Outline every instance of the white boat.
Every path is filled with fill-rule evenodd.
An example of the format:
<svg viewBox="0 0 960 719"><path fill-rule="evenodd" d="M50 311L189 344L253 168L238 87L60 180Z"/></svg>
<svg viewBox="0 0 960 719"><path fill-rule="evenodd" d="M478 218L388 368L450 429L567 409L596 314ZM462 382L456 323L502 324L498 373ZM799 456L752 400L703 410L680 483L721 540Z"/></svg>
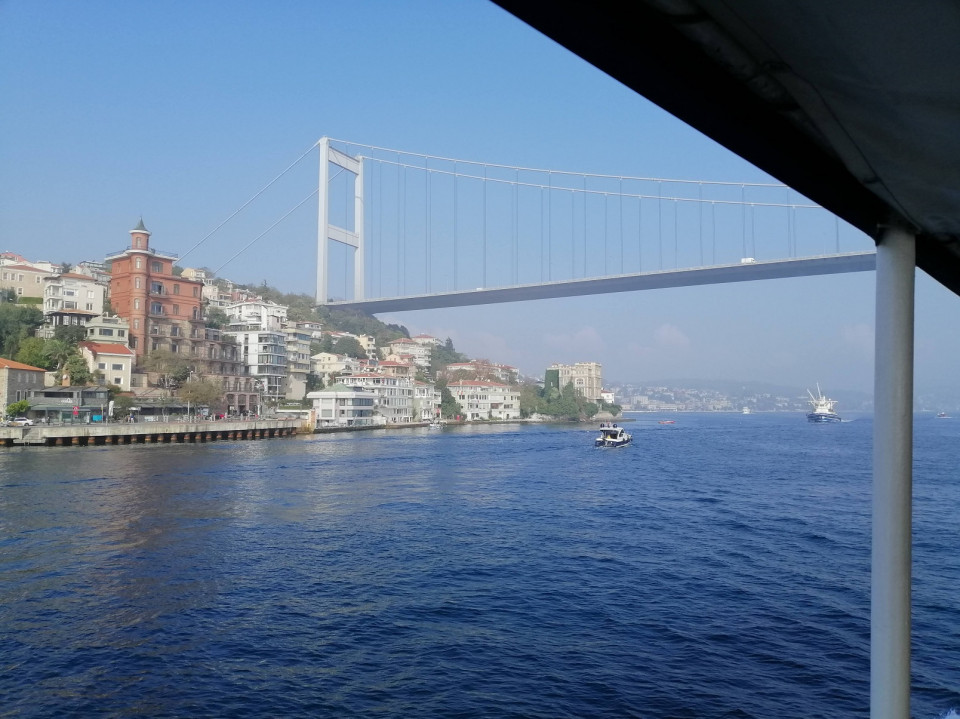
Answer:
<svg viewBox="0 0 960 719"><path fill-rule="evenodd" d="M615 424L601 424L600 430L600 434L595 441L595 447L624 447L632 441L632 436L623 429Z"/></svg>
<svg viewBox="0 0 960 719"><path fill-rule="evenodd" d="M436 420L429 423L428 428L433 430L434 429L442 429L443 425L442 421Z"/></svg>
<svg viewBox="0 0 960 719"><path fill-rule="evenodd" d="M742 414L746 415L752 413L752 411L748 406L744 406L742 409Z"/></svg>
<svg viewBox="0 0 960 719"><path fill-rule="evenodd" d="M817 383L817 393L815 396L810 390L806 390L810 396L810 403L812 407L812 411L807 414L808 421L816 423L841 422L841 418L834 410L837 401L828 398L823 395Z"/></svg>

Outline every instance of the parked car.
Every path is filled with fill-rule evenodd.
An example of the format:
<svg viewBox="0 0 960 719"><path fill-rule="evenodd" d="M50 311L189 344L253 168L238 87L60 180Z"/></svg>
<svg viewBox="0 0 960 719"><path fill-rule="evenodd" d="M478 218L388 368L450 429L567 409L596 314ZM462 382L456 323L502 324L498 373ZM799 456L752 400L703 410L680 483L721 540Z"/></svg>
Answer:
<svg viewBox="0 0 960 719"><path fill-rule="evenodd" d="M15 426L30 426L34 425L34 420L24 417L16 417L10 421L10 425Z"/></svg>

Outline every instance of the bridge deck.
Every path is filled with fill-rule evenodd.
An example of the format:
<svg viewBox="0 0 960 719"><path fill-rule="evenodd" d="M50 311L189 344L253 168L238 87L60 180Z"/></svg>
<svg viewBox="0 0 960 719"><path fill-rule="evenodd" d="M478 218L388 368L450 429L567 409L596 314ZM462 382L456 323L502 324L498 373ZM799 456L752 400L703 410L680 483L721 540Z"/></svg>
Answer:
<svg viewBox="0 0 960 719"><path fill-rule="evenodd" d="M875 270L875 251L794 259L743 263L697 268L617 275L597 278L557 281L540 284L437 293L355 301L328 302L327 306L362 310L372 314L388 312L476 305L677 287Z"/></svg>

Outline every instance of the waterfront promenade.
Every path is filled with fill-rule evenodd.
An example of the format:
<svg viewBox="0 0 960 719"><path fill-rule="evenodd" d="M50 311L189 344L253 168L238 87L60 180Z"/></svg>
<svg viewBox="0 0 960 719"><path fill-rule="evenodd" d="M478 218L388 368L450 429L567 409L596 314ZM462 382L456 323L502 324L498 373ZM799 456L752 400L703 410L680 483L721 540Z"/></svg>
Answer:
<svg viewBox="0 0 960 719"><path fill-rule="evenodd" d="M0 427L0 447L35 446L75 446L145 444L196 443L230 440L245 440L290 437L302 431L301 419L258 419L231 421L184 421L90 424L39 425L23 427Z"/></svg>

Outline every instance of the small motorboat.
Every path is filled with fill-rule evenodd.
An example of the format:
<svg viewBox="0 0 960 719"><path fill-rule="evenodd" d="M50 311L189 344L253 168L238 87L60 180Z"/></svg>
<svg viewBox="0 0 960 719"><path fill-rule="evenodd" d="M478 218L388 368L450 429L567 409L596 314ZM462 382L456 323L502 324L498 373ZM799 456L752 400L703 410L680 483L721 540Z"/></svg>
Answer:
<svg viewBox="0 0 960 719"><path fill-rule="evenodd" d="M662 425L675 424L675 420L659 420L658 423Z"/></svg>
<svg viewBox="0 0 960 719"><path fill-rule="evenodd" d="M601 424L600 430L600 434L595 441L595 447L624 447L632 441L632 436L616 424Z"/></svg>

